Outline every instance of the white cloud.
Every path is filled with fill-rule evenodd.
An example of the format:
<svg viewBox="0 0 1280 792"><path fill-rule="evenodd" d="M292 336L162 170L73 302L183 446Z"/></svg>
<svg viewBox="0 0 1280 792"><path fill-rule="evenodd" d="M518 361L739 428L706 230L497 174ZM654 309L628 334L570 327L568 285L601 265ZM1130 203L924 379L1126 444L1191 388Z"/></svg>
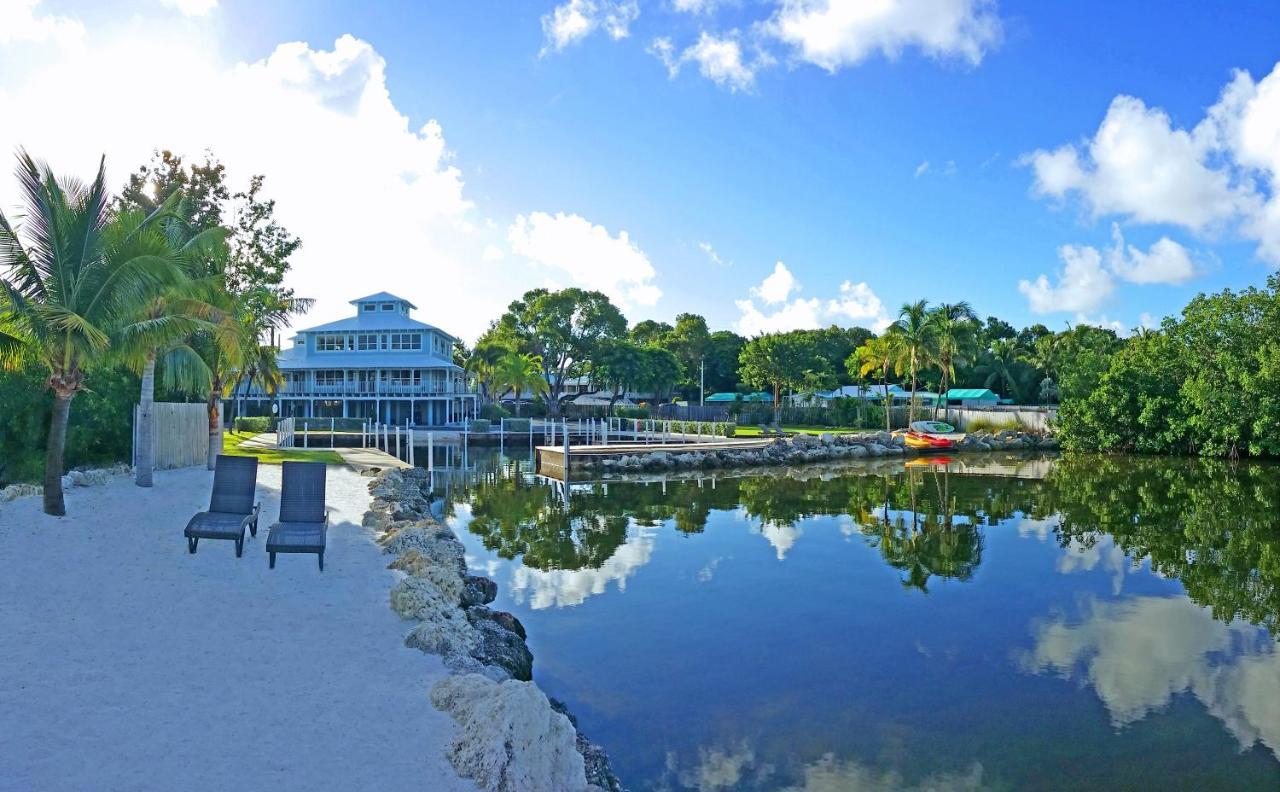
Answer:
<svg viewBox="0 0 1280 792"><path fill-rule="evenodd" d="M725 0L672 0L672 8L678 12L694 14L708 14L715 10Z"/></svg>
<svg viewBox="0 0 1280 792"><path fill-rule="evenodd" d="M781 0L779 10L765 27L768 34L793 47L796 57L832 72L846 66L852 66L877 53L894 60L905 50L915 48L935 58L957 58L974 65L979 63L987 50L998 43L1001 33L1000 21L994 12L994 3L985 0Z"/></svg>
<svg viewBox="0 0 1280 792"><path fill-rule="evenodd" d="M926 160L920 163L916 168L914 172L914 178L919 178L929 171L930 167L930 162Z"/></svg>
<svg viewBox="0 0 1280 792"><path fill-rule="evenodd" d="M841 285L839 298L829 302L827 308L829 314L842 316L859 325L867 327L878 334L892 323L883 303L866 282L852 283L846 280Z"/></svg>
<svg viewBox="0 0 1280 792"><path fill-rule="evenodd" d="M1115 97L1100 127L1083 151L1070 143L1051 152L1039 150L1026 157L1036 174L1036 192L1060 199L1075 191L1082 196L1095 215L1122 214L1144 223L1173 223L1199 231L1228 220L1239 210L1248 197L1232 185L1228 174L1205 164L1210 152L1201 136L1172 127L1170 117L1160 109L1147 108L1141 100L1126 96Z"/></svg>
<svg viewBox="0 0 1280 792"><path fill-rule="evenodd" d="M1258 256L1273 264L1280 264L1280 198L1276 197L1280 170L1280 67L1279 63L1266 77L1256 82L1247 72L1237 71L1216 102L1193 128L1176 128L1167 113L1131 96L1116 96L1094 136L1082 143L1034 151L1021 160L1033 168L1035 193L1062 200L1077 195L1094 216L1117 215L1142 223L1180 225L1196 233L1214 234L1228 229L1258 243Z"/></svg>
<svg viewBox="0 0 1280 792"><path fill-rule="evenodd" d="M785 302L793 290L797 290L799 285L793 275L783 262L777 261L772 273L763 280L760 285L751 289L751 294L760 299L767 305L771 305Z"/></svg>
<svg viewBox="0 0 1280 792"><path fill-rule="evenodd" d="M1092 317L1082 312L1076 314L1074 318L1074 324L1079 325L1088 325L1101 328L1107 330L1111 330L1120 336L1129 336L1129 329L1124 323L1119 320L1111 319L1108 315L1104 314Z"/></svg>
<svg viewBox="0 0 1280 792"><path fill-rule="evenodd" d="M160 0L163 5L176 9L185 16L192 17L205 16L214 10L218 5L218 0Z"/></svg>
<svg viewBox="0 0 1280 792"><path fill-rule="evenodd" d="M821 300L815 298L807 300L799 298L768 314L763 313L751 300L739 300L734 302L741 314L736 324L737 332L746 336L753 336L764 333L783 332L798 329L816 329L823 326L819 318L822 308Z"/></svg>
<svg viewBox="0 0 1280 792"><path fill-rule="evenodd" d="M748 336L801 329L816 329L831 321L842 320L869 327L877 332L882 331L891 322L882 302L867 283L846 281L841 284L838 296L825 302L819 298L792 298L793 293L800 289L800 283L782 261L777 261L773 271L760 284L750 289L751 299L734 301L740 313L736 326L739 333ZM764 307L780 306L767 313L755 304L758 299Z"/></svg>
<svg viewBox="0 0 1280 792"><path fill-rule="evenodd" d="M745 58L742 46L735 31L721 36L704 32L700 33L698 41L677 55L675 46L669 38L660 37L651 42L648 52L662 61L671 78L675 78L686 63L696 63L700 74L721 87L728 88L731 92L748 91L753 87L757 70L768 61L759 56L750 62Z"/></svg>
<svg viewBox="0 0 1280 792"><path fill-rule="evenodd" d="M0 69L0 105L24 108L24 112L0 114L0 153L24 145L62 174L88 177L105 151L111 185L118 185L158 147L196 158L210 147L227 167L234 189L241 189L252 174L263 173L280 222L304 241L285 284L318 303L298 324L307 326L349 315L353 289L393 291L420 304L419 318L471 339L521 291L539 285L549 273L570 285L617 285L635 304L652 304L658 294L647 259L620 236L598 241L600 249L630 261L630 271L600 274L570 258L571 269L550 273L513 257L481 267L476 265L501 251L503 227L490 228L474 207L437 120L412 126L387 89L384 60L369 43L344 35L326 50L295 42L281 44L265 59L245 63L223 58L217 26L195 26L155 5L156 17L132 15L93 29L84 39L55 37L39 47L41 59L14 56L36 48L25 40L80 26L77 21L34 16L40 25L21 42L0 45L0 62L19 61L21 69ZM148 90L162 96L187 96L192 85L201 86L201 99L178 113L119 114L118 99L83 77L85 73L148 74ZM18 202L17 184L0 167L0 207L9 210ZM0 19L11 22L36 5L0 5ZM113 119L84 134L85 117ZM12 40L14 29L31 30L0 24L0 41ZM467 300L432 299L440 294L466 294ZM617 261L601 255L601 270Z"/></svg>
<svg viewBox="0 0 1280 792"><path fill-rule="evenodd" d="M1057 274L1057 284L1052 284L1046 275L1041 274L1033 281L1021 280L1018 289L1028 299L1030 310L1039 314L1058 312L1091 312L1102 306L1116 289L1116 278L1137 284L1182 284L1199 274L1186 247L1166 237L1161 237L1146 252L1126 243L1117 223L1112 225L1113 246L1102 252L1091 246L1063 245L1058 252L1064 266ZM1120 322L1103 319L1094 320L1078 317L1077 322L1125 330Z"/></svg>
<svg viewBox="0 0 1280 792"><path fill-rule="evenodd" d="M647 256L630 238L624 229L613 237L606 228L575 214L534 212L518 216L508 230L508 241L513 252L543 266L563 271L578 285L603 292L622 305L652 305L661 297L661 292L653 283L655 271Z"/></svg>
<svg viewBox="0 0 1280 792"><path fill-rule="evenodd" d="M57 43L66 46L80 41L84 35L84 26L74 18L52 14L38 14L37 10L42 0L0 0L0 46L22 41L36 44Z"/></svg>
<svg viewBox="0 0 1280 792"><path fill-rule="evenodd" d="M1167 237L1162 237L1145 252L1131 245L1126 245L1118 225L1113 223L1112 232L1114 244L1108 254L1108 261L1112 271L1122 279L1137 284L1181 284L1197 276L1196 268L1186 248Z"/></svg>
<svg viewBox="0 0 1280 792"><path fill-rule="evenodd" d="M1089 246L1064 245L1057 251L1064 267L1057 272L1057 284L1051 284L1047 276L1041 274L1033 281L1021 280L1017 288L1028 299L1030 310L1038 315L1061 311L1091 311L1099 307L1114 292L1115 282L1110 273L1103 267L1102 258L1097 249Z"/></svg>
<svg viewBox="0 0 1280 792"><path fill-rule="evenodd" d="M698 242L698 248L704 252L711 263L717 266L732 266L732 262L724 261L711 244L708 241Z"/></svg>
<svg viewBox="0 0 1280 792"><path fill-rule="evenodd" d="M513 599L518 605L528 601L530 608L536 610L552 607L570 607L582 604L589 598L607 592L610 583L615 583L618 591L625 592L627 579L649 562L656 543L657 529L650 527L638 527L633 524L628 530L627 540L598 568L588 566L574 570L540 570L520 563L514 564L509 589Z"/></svg>
<svg viewBox="0 0 1280 792"><path fill-rule="evenodd" d="M599 30L603 30L614 40L627 38L630 26L639 17L639 7L636 0L568 0L554 8L552 12L541 17L541 23L546 41L541 54L545 55L551 51L559 51Z"/></svg>
<svg viewBox="0 0 1280 792"><path fill-rule="evenodd" d="M503 251L498 245L490 244L484 247L482 254L483 260L492 262L504 260L505 256Z"/></svg>

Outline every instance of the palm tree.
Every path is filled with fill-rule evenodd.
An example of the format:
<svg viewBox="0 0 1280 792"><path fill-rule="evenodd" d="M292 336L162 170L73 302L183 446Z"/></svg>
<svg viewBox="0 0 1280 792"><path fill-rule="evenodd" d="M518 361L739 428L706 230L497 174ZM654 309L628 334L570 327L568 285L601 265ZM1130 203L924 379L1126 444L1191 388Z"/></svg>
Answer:
<svg viewBox="0 0 1280 792"><path fill-rule="evenodd" d="M217 315L215 309L197 296L210 288L211 283L188 280L156 296L143 308L139 317L112 339L113 354L141 377L135 472L135 483L143 488L153 486L154 456L154 408L155 376L159 362L165 388L203 394L210 386L209 368L189 343L196 331L210 327L209 321ZM212 245L219 244L225 235L224 229L217 228L191 235L184 234L178 222L166 222L166 238L176 257L188 269L194 269L194 262ZM169 201L145 218L139 210L122 212L116 221L129 225L141 226L169 213L179 197L176 192Z"/></svg>
<svg viewBox="0 0 1280 792"><path fill-rule="evenodd" d="M228 291L223 280L207 299L221 318L210 332L203 333L196 346L210 373L210 386L207 399L209 430L208 470L214 469L216 458L222 447L222 419L220 409L223 398L230 394L243 372L252 371L272 391L279 377L275 362L279 350L273 345L262 341L268 334L287 326L290 316L308 311L314 301L309 299L284 296L265 287L251 289L240 294ZM226 260L222 248L219 255L210 260L210 266L219 274L224 271Z"/></svg>
<svg viewBox="0 0 1280 792"><path fill-rule="evenodd" d="M908 424L914 421L919 372L932 361L934 348L934 333L933 318L928 309L928 301L922 300L912 303L906 303L901 307L898 320L890 327L887 333L896 352L895 368L896 374L910 373L911 385Z"/></svg>
<svg viewBox="0 0 1280 792"><path fill-rule="evenodd" d="M955 366L969 360L977 343L974 323L976 316L968 302L962 301L957 303L944 303L929 312L933 330L935 351L934 360L941 372L939 392L942 398L934 403L934 416L936 420L939 401L946 402L945 395L951 382L955 380ZM944 415L949 419L949 405Z"/></svg>
<svg viewBox="0 0 1280 792"><path fill-rule="evenodd" d="M21 338L25 347L23 354L42 363L49 373L47 384L54 397L45 461L44 511L53 516L65 515L65 501L61 485L70 402L85 386L85 371L106 359L112 336L136 320L149 302L183 277L158 226L112 222L105 178L105 157L92 183L56 178L47 164L35 162L25 151L19 151L17 173L26 206L23 226L19 230L0 213L0 270L7 273L0 281L6 299L0 324L5 329L5 345L11 348L13 339Z"/></svg>
<svg viewBox="0 0 1280 792"><path fill-rule="evenodd" d="M496 367L504 358L513 352L511 347L500 342L481 339L476 345L468 357L466 364L466 371L475 377L481 391L482 397L486 399L496 399L501 395L497 391L497 385L494 379Z"/></svg>
<svg viewBox="0 0 1280 792"><path fill-rule="evenodd" d="M891 430L890 418L892 405L889 395L888 375L894 361L895 352L891 339L883 335L870 339L855 350L854 354L858 377L863 377L875 371L879 372L884 394L885 424L887 432Z"/></svg>
<svg viewBox="0 0 1280 792"><path fill-rule="evenodd" d="M538 356L530 353L522 354L509 351L494 367L494 380L497 387L510 389L515 395L516 416L520 415L521 399L522 393L527 392L534 396L544 395L550 390L542 371L542 359Z"/></svg>
<svg viewBox="0 0 1280 792"><path fill-rule="evenodd" d="M1002 385L1005 392L1011 395L1022 396L1018 373L1019 364L1024 363L1024 353L1020 346L1013 339L996 339L991 344L990 350L984 357L984 362L975 369L975 373L984 377L983 384L987 389Z"/></svg>

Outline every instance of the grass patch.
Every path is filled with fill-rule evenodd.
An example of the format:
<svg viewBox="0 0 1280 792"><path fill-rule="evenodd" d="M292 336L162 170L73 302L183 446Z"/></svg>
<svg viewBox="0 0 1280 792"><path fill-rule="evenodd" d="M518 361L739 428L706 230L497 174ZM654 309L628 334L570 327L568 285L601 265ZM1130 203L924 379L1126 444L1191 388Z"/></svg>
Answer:
<svg viewBox="0 0 1280 792"><path fill-rule="evenodd" d="M322 462L326 464L342 464L343 460L337 453L331 450L290 448L286 449L262 448L243 445L246 441L256 437L258 432L224 432L223 441L223 453L232 456L256 457L262 464L280 464L286 461Z"/></svg>
<svg viewBox="0 0 1280 792"><path fill-rule="evenodd" d="M831 427L825 426L782 425L783 432L819 435L825 433L854 433L872 431L877 430L846 426ZM762 435L760 428L754 425L737 425L735 437L753 437Z"/></svg>
<svg viewBox="0 0 1280 792"><path fill-rule="evenodd" d="M969 420L963 431L972 433L983 432L995 434L1005 430L1020 430L1024 428L1021 422L1015 416L1001 420L986 417Z"/></svg>

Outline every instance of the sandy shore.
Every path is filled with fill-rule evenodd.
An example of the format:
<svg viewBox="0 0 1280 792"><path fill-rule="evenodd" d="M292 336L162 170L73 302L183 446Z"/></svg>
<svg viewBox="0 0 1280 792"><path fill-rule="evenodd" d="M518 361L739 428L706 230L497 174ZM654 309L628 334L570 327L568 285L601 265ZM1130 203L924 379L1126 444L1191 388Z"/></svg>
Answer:
<svg viewBox="0 0 1280 792"><path fill-rule="evenodd" d="M281 556L274 571L266 566L265 530L278 513L280 467L263 466L258 470L263 529L237 560L230 542L202 541L197 555L188 555L181 531L190 515L207 506L212 474L199 468L157 473L154 489L138 489L130 479L67 491L68 518L43 516L39 498L22 498L0 508L0 789L29 790L302 790L475 790L474 784L458 778L443 756L456 728L449 716L430 707L426 692L448 674L438 658L403 647L405 625L388 606L388 592L397 578L360 520L369 503L368 479L340 466L329 468L328 499L332 512L325 572L318 572L314 556Z"/></svg>

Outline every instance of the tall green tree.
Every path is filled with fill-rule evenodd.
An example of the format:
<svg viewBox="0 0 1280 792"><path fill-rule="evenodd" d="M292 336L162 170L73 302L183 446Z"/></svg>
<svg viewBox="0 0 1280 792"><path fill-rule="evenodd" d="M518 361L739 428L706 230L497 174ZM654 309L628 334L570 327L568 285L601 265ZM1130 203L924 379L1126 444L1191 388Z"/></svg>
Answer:
<svg viewBox="0 0 1280 792"><path fill-rule="evenodd" d="M743 348L740 357L740 375L745 382L760 387L771 387L773 398L774 422L780 422L782 389L797 389L816 385L833 378L828 363L817 355L817 345L812 335L800 332L761 335L749 340Z"/></svg>
<svg viewBox="0 0 1280 792"><path fill-rule="evenodd" d="M934 416L936 420L939 404L947 404L946 394L956 375L956 366L966 364L977 351L977 318L968 302L962 301L957 303L943 303L930 311L928 321L932 325L933 345L933 360L940 372L939 397L934 406ZM946 418L949 419L949 405L946 409Z"/></svg>
<svg viewBox="0 0 1280 792"><path fill-rule="evenodd" d="M508 343L518 351L535 355L542 363L544 377L549 384L548 399L552 415L559 415L567 380L588 373L590 362L604 342L625 337L628 323L604 293L573 288L559 290L536 289L526 292L519 300L513 301L494 327L486 335L486 339Z"/></svg>
<svg viewBox="0 0 1280 792"><path fill-rule="evenodd" d="M159 227L112 222L109 193L105 181L105 158L91 183L56 178L50 168L20 151L17 173L25 205L20 229L0 213L0 279L6 298L0 326L5 328L6 347L21 338L25 355L40 362L48 372L46 383L54 397L44 470L44 511L53 516L65 515L65 502L61 484L68 419L72 399L85 388L86 372L106 361L112 335L136 320L147 303L183 278Z"/></svg>
<svg viewBox="0 0 1280 792"><path fill-rule="evenodd" d="M918 385L921 370L932 362L935 348L935 338L933 316L929 311L927 301L921 300L913 303L906 303L901 307L898 320L890 326L887 332L896 351L895 370L899 375L908 374L910 378L910 401L908 409L908 423L915 420Z"/></svg>
<svg viewBox="0 0 1280 792"><path fill-rule="evenodd" d="M878 373L882 384L886 431L891 431L891 422L892 402L889 395L889 373L897 357L892 338L883 336L869 338L846 359L846 369L857 378L862 378L872 373Z"/></svg>

